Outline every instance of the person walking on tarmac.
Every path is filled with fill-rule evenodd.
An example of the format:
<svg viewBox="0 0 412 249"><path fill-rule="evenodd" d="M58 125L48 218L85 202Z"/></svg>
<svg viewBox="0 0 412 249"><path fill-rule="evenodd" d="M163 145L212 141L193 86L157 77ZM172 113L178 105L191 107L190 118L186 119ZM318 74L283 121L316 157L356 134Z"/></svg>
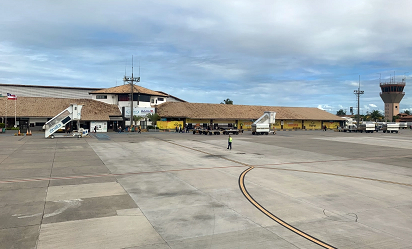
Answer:
<svg viewBox="0 0 412 249"><path fill-rule="evenodd" d="M227 149L230 149L231 151L232 147L232 138L229 134L228 141L228 145Z"/></svg>

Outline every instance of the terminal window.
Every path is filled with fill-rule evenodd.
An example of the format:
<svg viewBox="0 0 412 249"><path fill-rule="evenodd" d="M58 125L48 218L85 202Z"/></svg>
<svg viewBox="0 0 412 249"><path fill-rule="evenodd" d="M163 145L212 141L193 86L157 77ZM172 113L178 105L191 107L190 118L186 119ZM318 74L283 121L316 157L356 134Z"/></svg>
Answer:
<svg viewBox="0 0 412 249"><path fill-rule="evenodd" d="M107 99L107 95L96 95L96 99Z"/></svg>

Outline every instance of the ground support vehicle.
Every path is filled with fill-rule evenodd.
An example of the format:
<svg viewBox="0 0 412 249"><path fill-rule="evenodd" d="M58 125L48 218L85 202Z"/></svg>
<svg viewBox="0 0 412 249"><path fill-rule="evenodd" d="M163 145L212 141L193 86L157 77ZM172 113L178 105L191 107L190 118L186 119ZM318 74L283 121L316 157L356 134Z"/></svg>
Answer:
<svg viewBox="0 0 412 249"><path fill-rule="evenodd" d="M228 135L232 134L237 135L240 133L243 133L243 130L235 129L226 129L228 130L224 130L222 131L223 135Z"/></svg>
<svg viewBox="0 0 412 249"><path fill-rule="evenodd" d="M271 133L275 134L277 133L270 129L271 125L276 122L275 121L276 112L266 111L261 117L252 124L252 134L255 135L267 135Z"/></svg>
<svg viewBox="0 0 412 249"><path fill-rule="evenodd" d="M353 124L351 125L349 125L342 128L340 126L338 129L339 132L358 132L357 126Z"/></svg>
<svg viewBox="0 0 412 249"><path fill-rule="evenodd" d="M408 127L408 126L407 122L399 122L399 129L407 129Z"/></svg>
<svg viewBox="0 0 412 249"><path fill-rule="evenodd" d="M203 134L203 130L201 129L195 129L197 128L193 129L193 134Z"/></svg>
<svg viewBox="0 0 412 249"><path fill-rule="evenodd" d="M80 138L84 134L84 130L80 128L81 112L83 105L71 104L70 106L44 124L43 128L45 131L45 138L51 138L53 139L56 135L54 133L60 129L64 129L66 124L72 121L77 121L77 130L73 130L68 134L63 135L59 135L59 137L76 137Z"/></svg>
<svg viewBox="0 0 412 249"><path fill-rule="evenodd" d="M369 133L373 133L376 129L376 127L374 123L362 123L364 124L360 124L358 131L362 133L362 132Z"/></svg>
<svg viewBox="0 0 412 249"><path fill-rule="evenodd" d="M383 133L398 133L399 131L399 123L387 123L382 125L382 129Z"/></svg>
<svg viewBox="0 0 412 249"><path fill-rule="evenodd" d="M193 134L197 134L210 135L220 135L221 133L221 131L219 130L215 130L199 129L194 129L193 132Z"/></svg>
<svg viewBox="0 0 412 249"><path fill-rule="evenodd" d="M235 129L221 130L215 129L211 130L203 129L194 129L193 132L193 134L197 134L212 135L222 135L220 134L227 135L231 134L238 135L239 133L243 133L243 130Z"/></svg>
<svg viewBox="0 0 412 249"><path fill-rule="evenodd" d="M203 134L208 135L221 135L221 132L223 131L219 130L204 130Z"/></svg>

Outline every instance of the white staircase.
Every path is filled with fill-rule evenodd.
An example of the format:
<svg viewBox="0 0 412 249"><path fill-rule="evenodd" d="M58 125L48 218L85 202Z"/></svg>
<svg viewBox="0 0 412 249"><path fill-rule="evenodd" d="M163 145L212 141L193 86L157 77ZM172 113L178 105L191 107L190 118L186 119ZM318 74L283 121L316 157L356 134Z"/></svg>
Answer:
<svg viewBox="0 0 412 249"><path fill-rule="evenodd" d="M276 112L268 111L266 111L261 117L252 124L252 134L255 135L263 134L267 135L272 132L271 131L270 128L271 124L275 123L275 120Z"/></svg>
<svg viewBox="0 0 412 249"><path fill-rule="evenodd" d="M84 105L71 104L70 106L57 115L47 122L44 124L43 128L45 131L45 138L51 137L51 138L55 137L52 135L58 130L63 128L64 129L66 124L70 122L71 121L79 121L81 118L81 110L83 106Z"/></svg>

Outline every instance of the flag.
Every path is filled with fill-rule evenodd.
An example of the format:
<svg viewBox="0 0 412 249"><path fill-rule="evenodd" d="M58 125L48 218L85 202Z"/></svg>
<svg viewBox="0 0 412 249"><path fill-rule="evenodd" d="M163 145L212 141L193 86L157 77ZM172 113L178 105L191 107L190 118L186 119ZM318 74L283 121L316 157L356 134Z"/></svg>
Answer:
<svg viewBox="0 0 412 249"><path fill-rule="evenodd" d="M8 93L7 94L8 100L17 100L17 99L16 95L15 95Z"/></svg>

